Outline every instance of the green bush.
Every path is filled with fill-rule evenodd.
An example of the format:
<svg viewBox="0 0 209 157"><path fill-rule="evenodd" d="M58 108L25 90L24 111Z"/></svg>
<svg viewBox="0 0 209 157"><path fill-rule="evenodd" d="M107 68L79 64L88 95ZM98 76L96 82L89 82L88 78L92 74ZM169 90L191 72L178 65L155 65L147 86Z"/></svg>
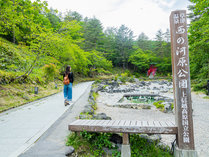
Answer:
<svg viewBox="0 0 209 157"><path fill-rule="evenodd" d="M199 80L193 80L192 83L193 91L202 91L206 94L208 94L207 87L207 79L201 79Z"/></svg>
<svg viewBox="0 0 209 157"><path fill-rule="evenodd" d="M96 80L95 80L94 84L98 84L102 82L102 80L98 79Z"/></svg>
<svg viewBox="0 0 209 157"><path fill-rule="evenodd" d="M166 152L162 150L155 145L158 143L152 142L149 140L145 138L143 138L138 134L133 134L131 135L130 136L131 153L131 156L134 157L145 157L143 156L150 157L171 157L172 155L168 152Z"/></svg>
<svg viewBox="0 0 209 157"><path fill-rule="evenodd" d="M114 78L114 81L117 81L119 76L118 77L118 73Z"/></svg>
<svg viewBox="0 0 209 157"><path fill-rule="evenodd" d="M161 100L160 101L154 102L153 105L157 107L155 108L161 109L162 112L164 109L164 105L161 103L165 102Z"/></svg>
<svg viewBox="0 0 209 157"><path fill-rule="evenodd" d="M74 147L76 152L82 157L81 153L87 154L90 156L100 157L105 155L105 153L103 149L105 147L111 150L112 150L112 156L116 157L120 157L120 152L116 149L118 149L117 146L113 145L110 140L110 137L113 135L110 133L90 133L85 131L80 133L80 136L78 136L74 133L69 136L66 145L70 145ZM134 157L140 157L144 156L151 157L170 157L172 156L169 151L171 149L167 149L165 152L156 145L160 141L153 142L147 139L140 136L140 134L131 134L130 136L131 156ZM82 148L82 152L78 153L79 149Z"/></svg>
<svg viewBox="0 0 209 157"><path fill-rule="evenodd" d="M135 82L134 77L132 76L128 78L128 82L132 82L131 83Z"/></svg>
<svg viewBox="0 0 209 157"><path fill-rule="evenodd" d="M121 73L121 76L119 78L121 82L125 83L128 79L128 73Z"/></svg>
<svg viewBox="0 0 209 157"><path fill-rule="evenodd" d="M116 151L117 147L112 145L112 144L109 139L110 139L111 134L109 133L91 133L84 131L80 133L80 136L78 136L75 134L74 133L69 136L66 145L70 145L74 147L77 152L80 147L85 148L85 151L84 149L82 150L86 153L84 154L89 154L89 152L91 156L99 157L105 155L105 153L103 149L105 147L111 149L113 149L114 156L120 156L120 152Z"/></svg>
<svg viewBox="0 0 209 157"><path fill-rule="evenodd" d="M52 80L53 81L58 72L55 65L51 63L50 64L46 64L43 68L46 78L48 81Z"/></svg>

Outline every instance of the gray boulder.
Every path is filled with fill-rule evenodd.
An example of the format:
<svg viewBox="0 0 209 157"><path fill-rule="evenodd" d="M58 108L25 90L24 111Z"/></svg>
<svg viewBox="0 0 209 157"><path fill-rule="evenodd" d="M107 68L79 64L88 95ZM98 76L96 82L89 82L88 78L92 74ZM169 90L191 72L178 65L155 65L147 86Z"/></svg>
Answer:
<svg viewBox="0 0 209 157"><path fill-rule="evenodd" d="M172 111L172 104L168 102L164 102L163 105L164 103L164 112L167 113L171 113Z"/></svg>
<svg viewBox="0 0 209 157"><path fill-rule="evenodd" d="M65 149L65 156L69 156L70 155L74 152L74 148L71 146L66 146Z"/></svg>
<svg viewBox="0 0 209 157"><path fill-rule="evenodd" d="M84 106L83 114L84 113L93 114L94 113L94 109L90 106L92 105L88 105Z"/></svg>
<svg viewBox="0 0 209 157"><path fill-rule="evenodd" d="M104 113L98 113L100 114L93 115L94 120L95 119L102 120L111 120L111 117L109 117Z"/></svg>
<svg viewBox="0 0 209 157"><path fill-rule="evenodd" d="M170 151L170 147L167 145L161 142L160 141L157 145L157 147L164 151L170 152L168 151Z"/></svg>

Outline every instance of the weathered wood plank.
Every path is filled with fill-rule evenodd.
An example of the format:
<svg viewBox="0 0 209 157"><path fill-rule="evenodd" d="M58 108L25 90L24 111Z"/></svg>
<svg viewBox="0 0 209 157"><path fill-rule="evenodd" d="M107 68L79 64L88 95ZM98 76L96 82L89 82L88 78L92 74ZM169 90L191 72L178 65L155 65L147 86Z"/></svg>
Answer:
<svg viewBox="0 0 209 157"><path fill-rule="evenodd" d="M90 120L92 122L89 122L89 120L85 120L84 119L82 124L80 121L76 121L81 125L77 125L76 122L70 124L69 126L69 130L76 131L81 131L85 130L91 132L104 132L123 133L146 133L169 134L177 134L177 127L175 126L167 126L165 122L162 126L162 124L160 124L164 122L159 122L153 121L155 122L151 122L143 121L144 125L141 125L142 122L140 121L124 121L109 120L111 121L103 120ZM147 124L149 123L150 125ZM128 125L123 125L126 124ZM133 123L133 127L132 125Z"/></svg>
<svg viewBox="0 0 209 157"><path fill-rule="evenodd" d="M98 121L94 124L98 126L99 126L103 124L104 122L104 120L96 120Z"/></svg>
<svg viewBox="0 0 209 157"><path fill-rule="evenodd" d="M92 121L87 124L84 124L90 126L96 125L94 124L98 122L98 120L90 120Z"/></svg>
<svg viewBox="0 0 209 157"><path fill-rule="evenodd" d="M158 122L160 123L162 127L167 127L168 126L167 123L166 123L163 121Z"/></svg>
<svg viewBox="0 0 209 157"><path fill-rule="evenodd" d="M119 125L121 121L120 119L117 124L119 127Z"/></svg>
<svg viewBox="0 0 209 157"><path fill-rule="evenodd" d="M114 124L115 120L111 120L110 123L109 122L107 126L112 126Z"/></svg>
<svg viewBox="0 0 209 157"><path fill-rule="evenodd" d="M154 122L152 121L147 121L148 125L148 126L153 127L154 127Z"/></svg>
<svg viewBox="0 0 209 157"><path fill-rule="evenodd" d="M142 126L147 127L148 125L147 121L142 121Z"/></svg>
<svg viewBox="0 0 209 157"><path fill-rule="evenodd" d="M130 126L133 126L131 127L136 126L137 121L133 120L131 121L130 122Z"/></svg>
<svg viewBox="0 0 209 157"><path fill-rule="evenodd" d="M167 125L170 126L174 126L174 124L172 122L168 121L166 121Z"/></svg>
<svg viewBox="0 0 209 157"><path fill-rule="evenodd" d="M119 124L117 125L121 126L124 126L125 120L121 120Z"/></svg>
<svg viewBox="0 0 209 157"><path fill-rule="evenodd" d="M161 127L161 123L160 125L159 121L153 121L154 125L157 127Z"/></svg>
<svg viewBox="0 0 209 157"><path fill-rule="evenodd" d="M103 126L104 125L105 126L112 120L104 120Z"/></svg>
<svg viewBox="0 0 209 157"><path fill-rule="evenodd" d="M115 120L114 125L114 126L118 126L118 125L120 121L121 120Z"/></svg>
<svg viewBox="0 0 209 157"><path fill-rule="evenodd" d="M82 125L86 125L91 122L93 121L89 120L85 120L87 121L82 120L84 121L80 124Z"/></svg>
<svg viewBox="0 0 209 157"><path fill-rule="evenodd" d="M130 126L130 120L126 120L124 124L124 126Z"/></svg>
<svg viewBox="0 0 209 157"><path fill-rule="evenodd" d="M79 120L74 121L70 124L74 125L78 125L83 122L83 121L79 119Z"/></svg>
<svg viewBox="0 0 209 157"><path fill-rule="evenodd" d="M142 126L142 121L137 121L136 127L137 126L138 127Z"/></svg>

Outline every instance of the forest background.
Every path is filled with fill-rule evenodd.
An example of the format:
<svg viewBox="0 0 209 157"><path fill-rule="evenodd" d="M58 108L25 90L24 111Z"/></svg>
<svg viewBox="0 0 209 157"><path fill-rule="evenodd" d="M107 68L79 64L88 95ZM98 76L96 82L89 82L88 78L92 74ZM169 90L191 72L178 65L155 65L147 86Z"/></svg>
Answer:
<svg viewBox="0 0 209 157"><path fill-rule="evenodd" d="M73 71L78 81L81 78L98 78L98 76L118 75L139 77L146 76L149 65L154 64L158 68L157 75L161 76L172 77L171 58L171 53L170 32L168 28L166 32L159 30L156 34L155 40L150 40L143 32L136 37L133 35L133 31L124 25L122 25L118 28L110 27L104 30L101 22L96 18L83 17L78 12L70 11L64 14L52 8L49 9L47 2L24 0L0 0L0 74L0 111L37 99L38 95L33 95L33 87L38 86L42 89L54 91L54 84L60 84L62 79L62 73L64 72L66 65L71 65ZM188 30L190 63L190 68L193 91L201 90L207 93L207 81L209 77L209 4L208 0L189 0L194 3L189 8L191 12L188 16L191 20ZM17 101L10 101L15 99ZM17 97L22 99L16 99Z"/></svg>

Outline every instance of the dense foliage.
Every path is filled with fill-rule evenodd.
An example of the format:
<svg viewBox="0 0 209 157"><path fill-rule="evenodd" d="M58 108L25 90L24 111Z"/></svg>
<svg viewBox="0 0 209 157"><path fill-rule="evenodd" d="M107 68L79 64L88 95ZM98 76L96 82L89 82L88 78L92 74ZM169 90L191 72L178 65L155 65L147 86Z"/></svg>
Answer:
<svg viewBox="0 0 209 157"><path fill-rule="evenodd" d="M75 12L68 12L68 14L63 17L55 10L47 8L47 3L39 0L32 2L29 0L0 0L0 7L1 5L0 15L1 19L0 24L0 36L1 62L0 67L1 73L0 77L1 83L9 83L14 81L23 82L34 81L38 83L41 83L47 80L50 81L62 77L58 74L63 72L66 65L70 65L75 73L75 74L85 76L91 76L95 74L108 73L112 68L112 63L105 58L103 54L98 50L101 37L97 34L103 34L101 24L96 18L83 20L79 14ZM94 39L95 35L99 38ZM94 29L98 29L98 33ZM89 38L91 34L93 37ZM96 34L92 34L93 31Z"/></svg>
<svg viewBox="0 0 209 157"><path fill-rule="evenodd" d="M136 76L140 74L146 75L148 69L151 64L155 64L157 68L157 74L170 76L171 72L170 33L168 29L164 32L161 30L157 31L155 40L150 40L143 32L136 38L128 27L122 25L118 28L110 27L104 30L101 22L95 17L91 18L85 17L74 11L68 11L64 16L56 10L47 8L47 2L24 0L0 0L0 18L0 47L1 51L0 56L0 83L7 83L17 81L21 82L33 80L39 83L43 82L45 77L49 81L54 79L61 78L60 72L62 73L66 65L71 65L73 71L76 75L92 77L96 75L112 73L112 67L121 67L124 71L127 69L132 70ZM191 74L192 78L201 83L199 86L205 88L207 78L209 78L209 67L208 22L208 0L190 0L195 4L189 8L193 11L190 15L192 21L189 30L189 39ZM49 76L51 72L46 70L46 66L53 68L53 76Z"/></svg>
<svg viewBox="0 0 209 157"><path fill-rule="evenodd" d="M206 87L207 81L209 77L209 8L208 10L209 5L209 1L207 0L190 0L195 4L189 7L192 12L193 13L189 15L192 20L189 29L189 42L190 48L189 46L190 56L190 66L192 79L195 79L195 83L194 88L196 90L204 89L205 91Z"/></svg>
<svg viewBox="0 0 209 157"><path fill-rule="evenodd" d="M121 153L118 147L119 146L114 143L113 142L113 138L111 138L113 134L109 133L92 133L84 131L80 133L80 136L74 133L69 136L66 145L75 147L75 153L79 156L93 156L97 157L102 156L108 156L105 151L105 148L108 148L110 150L107 152L111 153L111 156L117 157L121 157ZM173 156L171 155L169 147L168 148L158 145L159 141L153 141L146 139L148 138L143 138L143 135L137 134L131 134L130 136L131 156L135 157L146 156L165 157L169 157Z"/></svg>

